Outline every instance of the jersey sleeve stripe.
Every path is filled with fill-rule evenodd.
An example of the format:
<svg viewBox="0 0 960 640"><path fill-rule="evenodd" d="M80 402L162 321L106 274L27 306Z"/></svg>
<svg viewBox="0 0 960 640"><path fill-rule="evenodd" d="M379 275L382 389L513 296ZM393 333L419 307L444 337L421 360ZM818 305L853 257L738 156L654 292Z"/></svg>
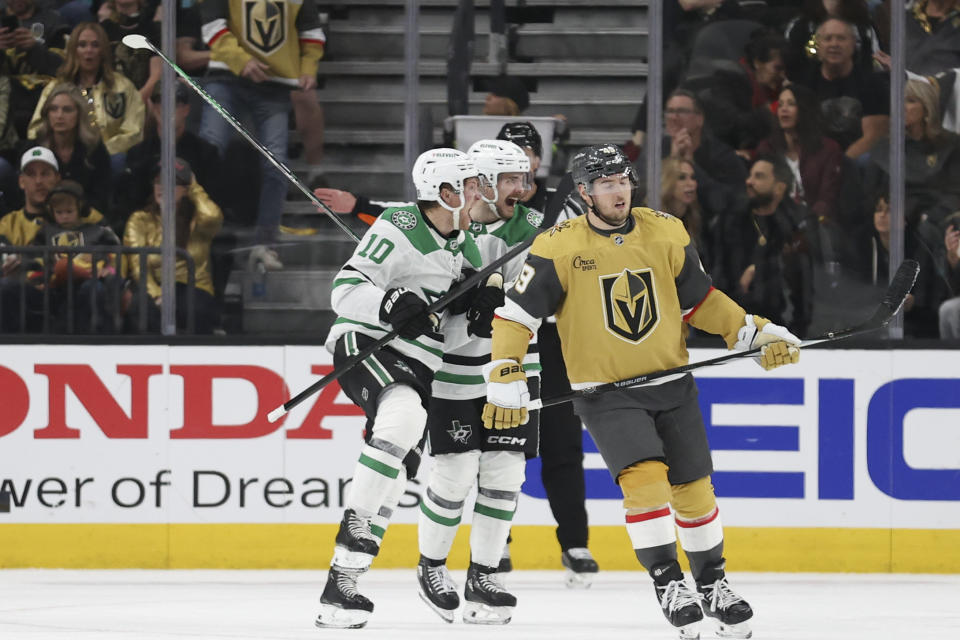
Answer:
<svg viewBox="0 0 960 640"><path fill-rule="evenodd" d="M697 311L706 299L709 294L716 288L711 286L707 292L696 305L687 311L683 311L683 321L688 321L691 316Z"/></svg>

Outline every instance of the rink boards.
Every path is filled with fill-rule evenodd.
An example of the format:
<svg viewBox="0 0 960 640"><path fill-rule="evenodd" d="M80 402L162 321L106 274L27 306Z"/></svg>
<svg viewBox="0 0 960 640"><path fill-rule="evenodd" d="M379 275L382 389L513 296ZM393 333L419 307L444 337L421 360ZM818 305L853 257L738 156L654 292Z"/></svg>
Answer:
<svg viewBox="0 0 960 640"><path fill-rule="evenodd" d="M268 423L266 413L331 369L330 355L321 347L50 346L0 346L0 567L241 567L320 568L329 563L333 537L360 445L364 419L334 384L277 423ZM833 351L805 350L801 364L767 373L748 360L699 373L700 399L717 468L714 478L727 535L727 556L737 570L960 572L960 372L955 351ZM603 568L637 568L624 528L620 497L587 433L583 434L592 550ZM520 568L560 568L554 525L539 478L539 460L532 460L514 523L513 561ZM403 498L376 566L413 566L416 561L416 525L419 500L429 468L427 461ZM463 528L450 561L453 566L466 565L468 550ZM692 351L691 360L706 359L718 352Z"/></svg>

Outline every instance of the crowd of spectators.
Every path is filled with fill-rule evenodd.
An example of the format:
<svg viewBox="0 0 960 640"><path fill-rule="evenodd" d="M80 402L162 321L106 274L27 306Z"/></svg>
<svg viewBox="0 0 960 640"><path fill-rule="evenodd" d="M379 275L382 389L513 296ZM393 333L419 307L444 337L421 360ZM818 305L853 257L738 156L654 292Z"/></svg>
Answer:
<svg viewBox="0 0 960 640"><path fill-rule="evenodd" d="M160 0L2 0L0 12L0 332L49 330L88 333L159 329L161 299L162 191L159 187L162 121L172 120L176 139L175 198L176 275L177 323L182 329L189 323L185 312L192 308L195 332L211 333L221 326L216 281L221 287L226 278L215 272L214 240L228 215L236 218L234 236L248 235L246 253L269 269L283 268L274 245L287 192L286 179L264 160L256 179L243 181L245 189L227 188L224 177L236 135L222 116L203 103L180 81L172 88L176 104L172 115L161 112L163 61L147 49L129 48L121 40L135 33L160 46L161 10ZM254 135L282 161L287 160L289 115L294 112L307 163L318 163L322 147L323 115L316 95L318 62L325 48L318 7L312 0L289 5L290 22L274 30L267 28L274 17L267 3L255 6L250 16L232 15L243 9L225 0L177 1L176 61L186 72L202 78L206 89L233 114L250 116ZM118 246L144 251L79 253L55 247ZM243 37L233 31L250 21L262 20L264 28ZM199 102L203 112L191 114Z"/></svg>
<svg viewBox="0 0 960 640"><path fill-rule="evenodd" d="M890 11L905 11L907 44L905 48L906 256L926 265L909 304L907 335L960 337L960 141L957 97L960 92L960 0L765 0L667 0L665 10L662 207L682 218L714 279L732 295L802 335L829 328L817 312L844 287L881 291L889 270L888 156L891 134L889 109ZM0 245L3 262L0 332L35 328L39 291L56 288L56 253L38 260L10 247L50 244L50 237L90 244L89 224L108 228L129 247L159 247L162 234L156 181L163 119L173 119L177 161L177 297L186 296L188 254L196 268L192 297L197 331L212 331L219 325L217 258L210 253L215 236L225 222L249 222L248 255L267 268L283 267L274 247L288 184L263 158L257 180L225 180L234 134L225 120L178 82L173 115L160 112L162 62L147 51L127 48L121 38L132 33L160 42L160 0L0 0ZM317 164L322 153L323 113L316 90L318 64L325 48L315 0L300 2L290 19L298 37L279 40L267 29L258 37L238 37L233 5L226 0L177 1L176 61L234 114L248 116L253 135L281 161L287 160L290 115L299 131L306 161ZM156 325L159 306L158 253L149 254L145 269L133 255L90 269L98 260L69 257L77 284L111 277L123 280L122 296L95 296L106 306L101 315L123 315L125 328ZM518 116L531 103L525 82L501 77L490 85L484 113ZM642 166L647 104L641 105L625 150ZM50 201L76 200L77 222L59 223ZM81 330L121 330L86 324ZM148 318L138 311L147 296Z"/></svg>
<svg viewBox="0 0 960 640"><path fill-rule="evenodd" d="M864 310L851 304L875 305L888 282L891 232L889 150L892 135L905 140L905 256L921 263L921 275L906 303L905 334L912 337L957 338L960 327L960 222L960 176L958 167L957 74L960 69L960 0L917 0L905 3L875 0L804 0L800 2L738 2L734 0L673 0L665 3L664 129L660 207L682 218L717 284L737 300L804 336L853 325ZM904 132L890 131L890 14L893 10L906 12ZM623 145L642 171L646 103L634 121L635 135Z"/></svg>

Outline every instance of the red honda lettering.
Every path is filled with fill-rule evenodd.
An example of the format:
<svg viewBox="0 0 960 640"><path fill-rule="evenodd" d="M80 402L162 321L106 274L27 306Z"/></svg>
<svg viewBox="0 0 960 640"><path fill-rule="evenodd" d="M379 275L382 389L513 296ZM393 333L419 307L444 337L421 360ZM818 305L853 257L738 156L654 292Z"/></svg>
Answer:
<svg viewBox="0 0 960 640"><path fill-rule="evenodd" d="M182 428L171 431L170 437L174 439L196 439L255 438L270 434L283 423L283 419L271 424L266 417L268 412L285 401L287 390L281 376L267 368L249 365L172 365L169 372L183 377L184 399L184 422ZM213 423L213 379L240 379L249 381L255 387L257 396L257 410L254 418L246 424L234 425L218 425Z"/></svg>
<svg viewBox="0 0 960 640"><path fill-rule="evenodd" d="M27 386L17 373L0 365L0 389L3 389L4 400L0 405L0 438L16 430L23 422L28 412L30 399Z"/></svg>
<svg viewBox="0 0 960 640"><path fill-rule="evenodd" d="M322 420L327 416L363 416L363 410L351 403L347 404L336 403L335 401L341 390L339 384L334 381L322 389L317 395L316 400L300 426L296 429L287 432L287 439L332 439L332 430L322 427ZM333 370L333 365L312 365L311 373L322 376Z"/></svg>
<svg viewBox="0 0 960 640"><path fill-rule="evenodd" d="M131 396L131 409L129 417L92 368L88 365L68 364L34 366L35 372L48 377L48 426L34 431L35 438L42 439L60 438L73 439L80 437L80 430L66 424L66 387L70 388L104 434L110 438L148 438L148 385L150 377L162 372L162 365L116 365L117 374L130 376Z"/></svg>

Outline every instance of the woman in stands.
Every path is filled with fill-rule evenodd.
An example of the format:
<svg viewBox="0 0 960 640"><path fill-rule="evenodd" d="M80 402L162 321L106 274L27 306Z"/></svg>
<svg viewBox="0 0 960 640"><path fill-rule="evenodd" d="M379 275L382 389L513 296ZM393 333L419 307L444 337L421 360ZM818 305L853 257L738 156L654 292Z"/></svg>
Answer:
<svg viewBox="0 0 960 640"><path fill-rule="evenodd" d="M110 190L111 167L109 155L95 126L85 117L86 101L74 84L67 83L55 83L40 108L41 123L36 131L36 142L30 146L44 146L52 150L57 158L62 178L76 181L82 186L88 203L103 213L107 213Z"/></svg>
<svg viewBox="0 0 960 640"><path fill-rule="evenodd" d="M819 120L819 109L816 98L812 91L800 85L789 85L780 94L777 113L777 126L771 136L757 145L756 154L772 153L784 157L796 179L791 195L794 201L807 206L820 222L834 221L837 198L840 192L843 162L843 151L835 141L823 135Z"/></svg>
<svg viewBox="0 0 960 640"><path fill-rule="evenodd" d="M63 65L59 68L55 82L48 84L41 96L28 129L28 137L35 138L43 121L42 108L50 94L58 83L67 82L77 86L86 104L83 114L98 130L110 156L115 174L122 168L125 151L142 139L145 111L143 100L132 82L114 69L109 40L103 28L96 23L84 22L75 27L68 41Z"/></svg>
<svg viewBox="0 0 960 640"><path fill-rule="evenodd" d="M175 178L175 227L176 247L187 251L193 259L195 270L195 286L191 289L188 283L188 264L183 257L178 256L176 263L176 307L178 327L186 327L188 316L188 297L192 292L196 334L212 333L218 322L211 269L210 251L213 238L222 226L223 216L221 211L196 181L188 162L176 157L174 164ZM133 331L139 328L140 296L147 295L147 328L152 332L159 330L161 297L161 255L148 255L145 273L141 271L139 260L134 256L129 265L131 276L138 284L137 298L132 301L129 311ZM158 166L152 197L143 209L130 215L124 233L124 245L134 247L161 247L164 232L161 215L163 195Z"/></svg>
<svg viewBox="0 0 960 640"><path fill-rule="evenodd" d="M661 171L661 209L681 219L685 228L698 252L703 256L707 243L703 242L702 215L701 209L697 196L697 183L692 163L677 157L671 156L664 159Z"/></svg>

